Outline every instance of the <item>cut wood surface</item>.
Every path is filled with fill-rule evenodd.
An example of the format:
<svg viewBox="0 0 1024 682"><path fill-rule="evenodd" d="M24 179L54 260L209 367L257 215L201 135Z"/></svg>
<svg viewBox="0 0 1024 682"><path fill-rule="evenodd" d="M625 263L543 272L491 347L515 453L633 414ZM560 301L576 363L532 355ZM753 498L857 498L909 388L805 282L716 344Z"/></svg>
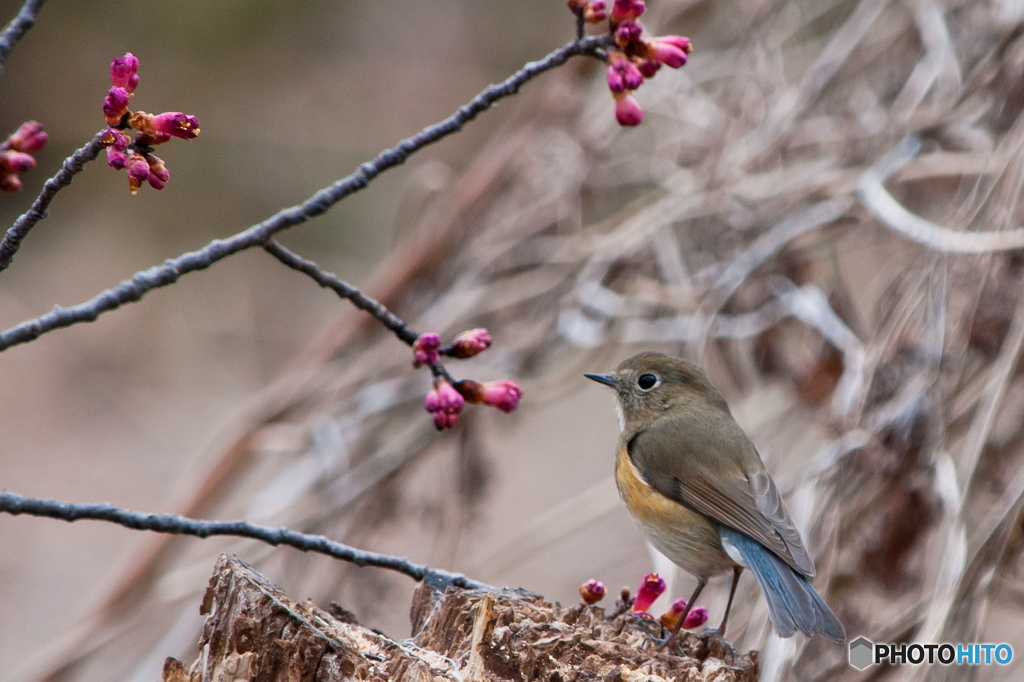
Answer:
<svg viewBox="0 0 1024 682"><path fill-rule="evenodd" d="M602 607L554 605L535 595L519 590L469 591L451 587L442 592L424 582L415 593L411 610L414 638L401 642L358 624L350 612L335 604L325 611L308 601L295 602L243 561L229 555L220 556L201 607L207 617L196 661L189 667L172 657L166 660L162 682L227 682L285 680L389 680L398 681L545 680L568 682L572 680L726 682L758 679L758 652L738 653L727 662L710 654L706 639L687 633L676 652L656 651L651 636L637 618L628 612L608 615Z"/></svg>

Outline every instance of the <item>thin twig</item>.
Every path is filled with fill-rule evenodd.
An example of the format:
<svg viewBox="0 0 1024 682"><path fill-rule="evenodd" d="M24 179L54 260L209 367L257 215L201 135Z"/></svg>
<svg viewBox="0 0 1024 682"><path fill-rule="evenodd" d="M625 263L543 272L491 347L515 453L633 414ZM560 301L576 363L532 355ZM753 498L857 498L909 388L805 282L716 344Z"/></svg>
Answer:
<svg viewBox="0 0 1024 682"><path fill-rule="evenodd" d="M406 323L380 302L364 294L357 288L334 275L321 269L316 263L300 256L275 241L271 240L264 244L264 249L284 264L307 275L323 287L332 289L341 297L350 301L358 308L369 313L397 336L402 341L411 346L420 335L408 327ZM452 383L455 381L441 362L430 365L432 376ZM443 347L441 353L446 354Z"/></svg>
<svg viewBox="0 0 1024 682"><path fill-rule="evenodd" d="M413 563L407 559L358 549L329 539L323 536L307 534L285 528L276 528L253 524L243 520L225 521L205 521L167 514L152 514L122 509L110 504L77 504L27 497L5 491L0 493L0 512L16 515L24 514L73 522L84 519L110 522L130 529L199 537L222 536L244 537L258 540L275 546L286 545L300 550L320 553L360 566L371 566L396 571L419 581L428 580L433 583L448 584L469 589L487 589L487 585L458 574Z"/></svg>
<svg viewBox="0 0 1024 682"><path fill-rule="evenodd" d="M45 183L42 190L29 209L16 220L0 242L0 272L8 267L26 235L38 222L46 217L48 207L57 192L71 183L75 175L83 169L86 163L96 158L102 148L98 135L85 145L77 150L63 162L61 169Z"/></svg>
<svg viewBox="0 0 1024 682"><path fill-rule="evenodd" d="M276 233L320 215L346 197L362 189L383 172L403 163L412 154L422 148L458 131L467 123L501 99L516 93L520 87L533 78L564 63L573 56L598 54L601 47L610 43L610 36L597 36L574 41L552 52L541 60L529 63L501 83L489 86L447 118L402 141L393 148L383 151L373 160L363 164L352 174L317 192L303 203L284 209L267 219L227 238L214 240L199 250L185 253L139 273L81 304L68 308L56 306L49 313L21 323L0 334L0 350L31 341L52 330L95 320L102 314L139 300L150 290L172 284L184 274L205 269L217 262L240 251L264 244Z"/></svg>
<svg viewBox="0 0 1024 682"><path fill-rule="evenodd" d="M367 312L389 329L402 341L409 345L413 344L419 335L408 327L406 323L378 301L364 294L357 288L339 278L335 275L324 271L315 262L305 259L271 239L264 245L264 249L284 264L307 275L323 287L331 289L341 297L350 301L358 308Z"/></svg>
<svg viewBox="0 0 1024 682"><path fill-rule="evenodd" d="M26 0L19 12L4 29L0 36L0 72L2 74L7 57L14 46L27 32L35 23L37 14L46 0Z"/></svg>

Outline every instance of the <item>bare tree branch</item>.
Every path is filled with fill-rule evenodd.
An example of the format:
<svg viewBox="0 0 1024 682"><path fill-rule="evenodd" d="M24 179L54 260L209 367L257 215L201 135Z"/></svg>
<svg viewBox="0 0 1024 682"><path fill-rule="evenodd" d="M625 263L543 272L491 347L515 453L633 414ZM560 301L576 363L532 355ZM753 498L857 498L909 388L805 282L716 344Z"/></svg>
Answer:
<svg viewBox="0 0 1024 682"><path fill-rule="evenodd" d="M71 183L75 175L83 169L86 163L95 159L102 147L98 135L77 150L63 162L61 169L45 183L42 190L29 209L16 220L0 242L0 272L11 265L13 257L20 247L22 241L31 229L48 214L47 208L57 192Z"/></svg>
<svg viewBox="0 0 1024 682"><path fill-rule="evenodd" d="M371 566L396 571L419 581L428 580L433 583L449 584L470 589L487 589L487 585L458 574L413 563L407 559L358 549L329 539L323 536L307 534L285 528L275 528L253 524L243 520L225 521L205 521L167 514L152 514L122 509L110 504L78 504L26 497L3 490L0 494L0 512L16 515L24 514L73 522L84 519L110 522L130 529L199 537L228 536L252 538L275 546L286 545L300 550L320 553L360 566Z"/></svg>
<svg viewBox="0 0 1024 682"><path fill-rule="evenodd" d="M369 313L397 336L402 341L410 346L415 342L419 335L408 327L406 323L378 301L365 295L357 288L333 275L322 270L315 262L305 259L272 240L264 244L264 249L284 264L307 275L323 287L332 289L341 297L351 301L356 307Z"/></svg>
<svg viewBox="0 0 1024 682"><path fill-rule="evenodd" d="M402 341L411 347L419 336L400 318L378 301L364 294L357 288L334 275L323 270L313 261L305 259L272 240L264 245L265 250L286 265L307 275L323 287L332 289L341 297L350 301L358 308L369 313L397 336ZM433 376L451 383L456 382L441 362L436 362L429 366ZM451 350L451 346L440 348L440 354L448 354Z"/></svg>
<svg viewBox="0 0 1024 682"><path fill-rule="evenodd" d="M20 11L9 23L0 34L0 72L2 74L7 57L14 46L27 32L35 23L37 14L46 0L26 0Z"/></svg>
<svg viewBox="0 0 1024 682"><path fill-rule="evenodd" d="M529 63L504 81L489 86L447 118L402 141L394 147L381 152L376 158L363 164L352 174L317 192L303 203L284 209L267 219L225 239L217 239L197 251L188 252L141 272L85 302L69 308L55 306L51 312L19 324L0 334L0 350L31 341L52 330L95 320L102 314L139 299L151 290L172 284L185 274L210 267L214 263L243 250L265 244L274 234L322 214L344 198L362 189L383 172L401 164L412 154L422 148L458 131L467 123L501 99L517 93L520 87L533 78L568 61L573 56L598 55L611 40L611 36L597 36L574 41L552 52L542 59Z"/></svg>

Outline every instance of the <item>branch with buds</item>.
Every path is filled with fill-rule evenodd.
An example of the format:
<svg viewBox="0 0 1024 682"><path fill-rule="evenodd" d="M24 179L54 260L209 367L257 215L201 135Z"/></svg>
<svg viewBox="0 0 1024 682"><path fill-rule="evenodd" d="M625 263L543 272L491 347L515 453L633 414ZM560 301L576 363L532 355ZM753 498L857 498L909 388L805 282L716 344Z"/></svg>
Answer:
<svg viewBox="0 0 1024 682"><path fill-rule="evenodd" d="M441 362L442 356L458 359L473 357L491 346L492 338L488 331L482 328L471 329L458 334L449 345L442 345L441 337L434 333L417 334L401 319L380 302L366 295L354 286L323 270L314 262L303 258L272 240L263 246L265 250L287 266L307 275L323 287L328 288L370 314L413 350L413 368L428 366L434 378L433 388L425 395L424 408L433 415L435 427L439 430L453 427L467 403L491 405L505 412L512 412L518 405L523 392L516 383L511 381L479 382L470 379L454 380Z"/></svg>
<svg viewBox="0 0 1024 682"><path fill-rule="evenodd" d="M403 141L359 167L357 171L314 194L310 198L228 238L215 240L201 249L168 260L135 276L79 305L68 308L57 306L50 312L0 333L0 350L35 339L52 330L97 319L101 314L138 300L153 289L173 284L184 274L200 270L245 249L261 245L282 259L268 243L276 233L320 215L341 200L361 189L386 170L403 163L412 153L457 131L502 98L515 94L525 82L582 54L608 62L608 83L616 102L616 117L622 125L639 125L644 114L630 94L665 63L675 69L685 64L691 47L688 39L676 35L645 40L637 20L647 8L643 0L614 0L610 13L605 0L568 0L580 26L608 21L607 35L579 38L538 61L529 63L502 83L490 86L448 118ZM30 210L17 221L0 244L0 270L6 268L29 229L46 215L46 206L61 187L104 147L110 167L127 171L130 191L135 194L144 182L157 190L164 187L170 175L163 161L153 154L153 148L174 138L193 139L201 132L197 118L178 111L154 115L132 110L129 105L139 84L139 61L131 52L112 60L109 69L111 85L101 109L109 127L65 162L65 167L46 186ZM414 349L414 366L430 366L435 385L423 402L440 430L454 425L466 402L491 405L508 412L516 408L523 393L515 383L507 381L483 383L471 380L454 381L440 363L441 356L463 359L485 350L492 341L485 329L468 330L444 346L437 335L394 332ZM17 182L17 175L35 164L27 152L12 147L11 159L0 159L0 173L12 187ZM45 134L35 122L33 129L15 137L29 146L45 143ZM39 6L26 3L23 12L36 12Z"/></svg>
<svg viewBox="0 0 1024 682"><path fill-rule="evenodd" d="M663 65L678 69L687 63L692 44L688 37L669 35L644 39L643 28L637 21L646 11L646 3L642 0L613 0L610 15L605 0L566 0L570 10L577 15L581 32L584 23L598 24L607 21L609 35L614 39L614 48L606 52L605 59L608 65L607 83L615 102L615 117L621 126L637 126L643 121L643 111L633 94L646 80L653 77Z"/></svg>
<svg viewBox="0 0 1024 682"><path fill-rule="evenodd" d="M65 160L60 171L44 183L43 189L26 212L19 216L0 242L0 271L6 269L11 263L23 240L34 226L45 217L50 203L59 191L71 183L75 175L83 170L85 164L94 159L102 148L99 139L95 137Z"/></svg>
<svg viewBox="0 0 1024 682"><path fill-rule="evenodd" d="M152 290L173 284L183 275L205 269L220 261L246 249L263 246L277 233L322 215L337 203L365 187L381 174L403 163L415 152L461 130L469 122L501 100L517 93L522 86L539 75L564 64L572 57L585 55L599 58L611 41L607 35L576 40L525 66L502 82L490 85L452 115L387 149L349 175L320 190L300 204L283 209L265 220L226 238L215 240L198 250L182 254L141 272L80 304L66 308L58 306L46 314L23 322L0 333L0 352L15 345L29 342L48 332L81 323L94 321L103 314L139 300Z"/></svg>
<svg viewBox="0 0 1024 682"><path fill-rule="evenodd" d="M201 133L197 117L178 112L167 112L155 115L140 111L134 112L129 109L129 103L139 83L139 60L130 52L111 61L109 73L112 86L103 102L102 110L109 128L100 133L101 144L106 148L108 166L117 170L127 169L130 191L134 196L144 181L158 191L164 187L170 176L163 160L153 154L153 147L170 141L174 137L191 141ZM130 139L126 131L135 131L134 140Z"/></svg>

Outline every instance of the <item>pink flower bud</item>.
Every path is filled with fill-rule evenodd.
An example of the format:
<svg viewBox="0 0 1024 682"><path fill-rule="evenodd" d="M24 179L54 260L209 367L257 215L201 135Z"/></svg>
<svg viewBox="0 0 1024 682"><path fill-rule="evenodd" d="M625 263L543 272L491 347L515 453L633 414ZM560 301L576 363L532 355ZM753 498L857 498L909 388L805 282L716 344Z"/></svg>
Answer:
<svg viewBox="0 0 1024 682"><path fill-rule="evenodd" d="M680 598L674 600L667 611L660 617L659 621L665 628L672 629L678 621L686 607L688 603L686 599Z"/></svg>
<svg viewBox="0 0 1024 682"><path fill-rule="evenodd" d="M433 413L433 419L435 427L440 431L448 428L452 428L456 425L458 414L439 412Z"/></svg>
<svg viewBox="0 0 1024 682"><path fill-rule="evenodd" d="M120 124L121 120L128 111L129 94L124 88L116 87L112 87L104 100L102 110L109 126L116 126Z"/></svg>
<svg viewBox="0 0 1024 682"><path fill-rule="evenodd" d="M708 621L709 615L705 606L696 606L688 614L681 628L688 631L702 626Z"/></svg>
<svg viewBox="0 0 1024 682"><path fill-rule="evenodd" d="M600 23L608 18L607 4L605 0L591 0L584 11L584 18L587 23Z"/></svg>
<svg viewBox="0 0 1024 682"><path fill-rule="evenodd" d="M149 167L149 174L146 181L155 189L159 190L163 188L169 179L169 172L160 158L150 154L146 157Z"/></svg>
<svg viewBox="0 0 1024 682"><path fill-rule="evenodd" d="M637 67L643 77L648 79L653 77L661 67L662 63L654 59L641 59L637 65Z"/></svg>
<svg viewBox="0 0 1024 682"><path fill-rule="evenodd" d="M40 150L46 143L48 139L48 135L43 130L42 124L36 121L29 121L21 125L8 139L9 143L12 149L22 152L29 153Z"/></svg>
<svg viewBox="0 0 1024 682"><path fill-rule="evenodd" d="M691 40L687 37L675 35L666 35L657 37L654 39L663 43L667 43L672 45L683 51L684 53L689 54L693 51L693 45Z"/></svg>
<svg viewBox="0 0 1024 682"><path fill-rule="evenodd" d="M23 190L23 184L18 176L12 173L8 173L0 171L0 190L9 193L14 193Z"/></svg>
<svg viewBox="0 0 1024 682"><path fill-rule="evenodd" d="M22 152L11 150L0 152L0 168L15 174L22 173L36 166L36 160L29 154Z"/></svg>
<svg viewBox="0 0 1024 682"><path fill-rule="evenodd" d="M115 149L122 152L126 150L129 143L129 138L122 132L114 128L108 128L100 133L100 144L106 147Z"/></svg>
<svg viewBox="0 0 1024 682"><path fill-rule="evenodd" d="M110 167L118 170L122 170L128 166L128 155L123 151L121 151L112 146L106 149L107 162Z"/></svg>
<svg viewBox="0 0 1024 682"><path fill-rule="evenodd" d="M679 68L686 64L688 54L692 49L692 45L687 37L669 35L655 38L647 42L647 57L661 62L673 68Z"/></svg>
<svg viewBox="0 0 1024 682"><path fill-rule="evenodd" d="M138 84L138 78L137 73L139 66L139 60L130 52L121 57L113 58L110 67L110 76L113 87L124 88L128 94L133 93Z"/></svg>
<svg viewBox="0 0 1024 682"><path fill-rule="evenodd" d="M637 89L643 82L643 76L637 67L624 55L617 53L610 61L607 74L607 81L609 89L614 93L620 93Z"/></svg>
<svg viewBox="0 0 1024 682"><path fill-rule="evenodd" d="M451 384L443 380L438 382L436 388L438 392L438 410L457 413L462 411L465 402L463 397L454 388Z"/></svg>
<svg viewBox="0 0 1024 682"><path fill-rule="evenodd" d="M448 354L457 358L468 358L476 355L490 347L492 343L492 338L487 329L483 328L476 328L459 333L454 339Z"/></svg>
<svg viewBox="0 0 1024 682"><path fill-rule="evenodd" d="M638 126L643 120L643 111L636 99L627 93L616 93L615 113L616 119L621 126Z"/></svg>
<svg viewBox="0 0 1024 682"><path fill-rule="evenodd" d="M145 158L139 154L133 154L129 159L128 171L130 191L133 195L136 194L141 184L147 180L149 176L149 165Z"/></svg>
<svg viewBox="0 0 1024 682"><path fill-rule="evenodd" d="M649 608L654 602L666 589L666 582L656 573L649 573L644 576L638 589L636 599L632 609L634 613L647 612Z"/></svg>
<svg viewBox="0 0 1024 682"><path fill-rule="evenodd" d="M197 118L180 112L165 112L152 117L149 122L153 131L184 139L194 139L200 133L199 122Z"/></svg>
<svg viewBox="0 0 1024 682"><path fill-rule="evenodd" d="M579 592L584 604L591 605L596 603L602 600L606 593L605 585L599 581L592 579L580 586Z"/></svg>
<svg viewBox="0 0 1024 682"><path fill-rule="evenodd" d="M465 401L461 394L453 388L451 384L443 380L437 381L434 387L425 397L424 406L427 411L433 413L435 426L440 430L454 426L458 416L463 409Z"/></svg>
<svg viewBox="0 0 1024 682"><path fill-rule="evenodd" d="M522 396L522 391L516 383L511 381L496 381L483 383L480 392L480 402L493 406L505 412L510 412L516 409Z"/></svg>
<svg viewBox="0 0 1024 682"><path fill-rule="evenodd" d="M436 387L427 392L424 398L424 409L431 413L436 413L439 408L439 395Z"/></svg>
<svg viewBox="0 0 1024 682"><path fill-rule="evenodd" d="M432 365L436 363L440 360L439 350L441 345L441 340L439 335L432 333L425 333L420 335L413 344L414 360L414 367L419 367L425 365Z"/></svg>
<svg viewBox="0 0 1024 682"><path fill-rule="evenodd" d="M623 49L632 42L639 40L642 34L642 27L634 21L628 19L621 22L617 27L615 31L615 36L616 44Z"/></svg>
<svg viewBox="0 0 1024 682"><path fill-rule="evenodd" d="M660 619L660 623L666 628L671 630L675 627L687 606L687 601L682 598L678 598L672 603L668 611L663 614ZM687 630L694 629L703 625L708 619L708 613L706 607L702 606L697 606L691 609L681 627L682 629Z"/></svg>
<svg viewBox="0 0 1024 682"><path fill-rule="evenodd" d="M641 0L614 0L612 5L611 16L612 22L617 23L627 20L634 20L640 17L646 10L646 4Z"/></svg>

